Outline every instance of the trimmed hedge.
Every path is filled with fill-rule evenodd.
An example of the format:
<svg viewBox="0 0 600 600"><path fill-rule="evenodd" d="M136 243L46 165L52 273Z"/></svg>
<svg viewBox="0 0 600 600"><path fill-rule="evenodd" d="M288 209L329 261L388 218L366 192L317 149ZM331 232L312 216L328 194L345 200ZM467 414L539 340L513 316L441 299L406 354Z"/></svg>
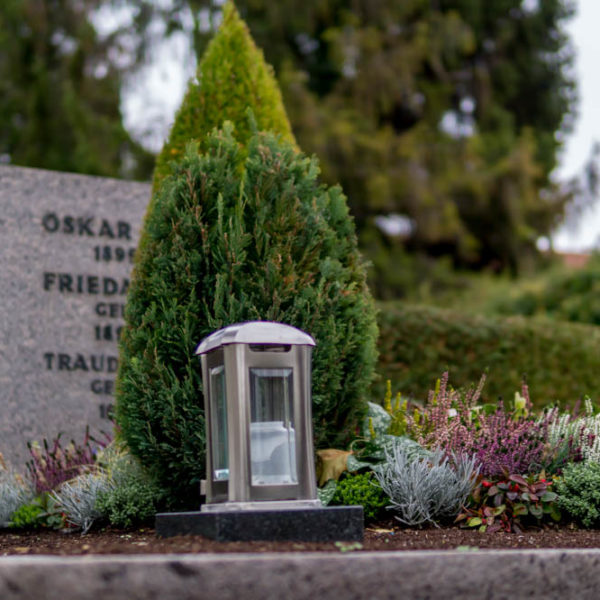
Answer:
<svg viewBox="0 0 600 600"><path fill-rule="evenodd" d="M380 377L372 389L377 399L384 398L386 380L391 380L393 389L417 399L424 399L443 371L449 370L451 383L455 388L476 383L484 372L489 371L483 395L487 401L493 401L500 396L510 400L519 388L524 374L527 379L533 403L539 407L554 401L572 404L587 394L597 401L600 395L600 327L518 317L504 318L493 318L428 307L405 305L398 303L380 303L378 320L380 332L378 347L380 353L377 371Z"/></svg>

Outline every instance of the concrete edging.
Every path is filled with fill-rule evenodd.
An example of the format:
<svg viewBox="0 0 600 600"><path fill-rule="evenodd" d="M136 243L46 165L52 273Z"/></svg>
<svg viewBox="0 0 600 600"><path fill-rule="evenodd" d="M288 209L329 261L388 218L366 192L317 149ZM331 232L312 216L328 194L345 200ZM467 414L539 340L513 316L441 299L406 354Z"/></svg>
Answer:
<svg viewBox="0 0 600 600"><path fill-rule="evenodd" d="M46 556L0 557L0 599L5 600L96 600L104 598L115 600L159 599L164 600L310 600L331 598L337 600L437 599L566 598L595 600L600 593L600 550L573 550L434 551L270 554L212 554L58 557Z"/></svg>

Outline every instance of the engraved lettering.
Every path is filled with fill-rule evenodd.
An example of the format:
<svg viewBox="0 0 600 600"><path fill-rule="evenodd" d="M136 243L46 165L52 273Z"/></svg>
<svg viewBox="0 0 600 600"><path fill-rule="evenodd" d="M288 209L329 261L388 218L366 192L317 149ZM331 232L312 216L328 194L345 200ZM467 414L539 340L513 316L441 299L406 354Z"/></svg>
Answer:
<svg viewBox="0 0 600 600"><path fill-rule="evenodd" d="M123 296L126 295L129 287L129 278L116 279L111 277L100 277L96 275L85 275L79 274L75 275L68 273L57 273L45 272L43 275L43 288L46 292L54 290L60 293L71 293L95 295L100 294L110 296L119 295Z"/></svg>
<svg viewBox="0 0 600 600"><path fill-rule="evenodd" d="M122 221L118 221L117 225L118 229L118 239L124 239L131 240L131 227L129 223Z"/></svg>
<svg viewBox="0 0 600 600"><path fill-rule="evenodd" d="M98 235L99 237L103 236L111 238L114 238L115 236L110 225L108 221L104 219L100 228Z"/></svg>
<svg viewBox="0 0 600 600"><path fill-rule="evenodd" d="M60 222L58 217L55 213L51 212L52 213L46 213L42 219L42 225L45 230L50 233L54 233L58 230L60 226Z"/></svg>
<svg viewBox="0 0 600 600"><path fill-rule="evenodd" d="M56 279L56 274L54 273L45 272L43 275L43 288L45 291L49 291L53 286Z"/></svg>
<svg viewBox="0 0 600 600"><path fill-rule="evenodd" d="M46 362L46 366L47 370L52 370L52 366L54 357L54 353L44 353L44 358Z"/></svg>

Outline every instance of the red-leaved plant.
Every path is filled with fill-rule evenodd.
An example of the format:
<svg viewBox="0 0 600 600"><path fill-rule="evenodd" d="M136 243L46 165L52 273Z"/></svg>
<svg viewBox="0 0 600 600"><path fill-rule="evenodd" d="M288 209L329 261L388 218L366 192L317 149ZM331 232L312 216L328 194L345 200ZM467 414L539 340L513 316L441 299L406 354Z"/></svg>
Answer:
<svg viewBox="0 0 600 600"><path fill-rule="evenodd" d="M553 482L546 479L544 472L526 477L516 474L505 475L494 479L480 477L479 483L473 492L467 507L462 510L455 521L466 527L476 527L481 531L495 532L500 531L520 533L525 526L532 523L539 525L545 519L560 520L561 515L556 502L558 495L551 490Z"/></svg>

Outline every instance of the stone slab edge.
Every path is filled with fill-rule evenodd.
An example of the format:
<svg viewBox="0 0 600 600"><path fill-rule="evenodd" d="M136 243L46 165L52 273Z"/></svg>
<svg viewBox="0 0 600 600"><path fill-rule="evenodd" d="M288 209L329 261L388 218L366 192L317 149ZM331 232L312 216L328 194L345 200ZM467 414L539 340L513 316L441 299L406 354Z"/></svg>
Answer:
<svg viewBox="0 0 600 600"><path fill-rule="evenodd" d="M471 552L443 551L347 553L165 555L58 557L0 557L0 599L5 600L96 600L101 597L116 600L138 600L150 598L165 600L241 600L319 600L331 598L336 600L437 599L565 598L582 600L598 598L600 587L600 550L541 550L489 551L484 550Z"/></svg>
<svg viewBox="0 0 600 600"><path fill-rule="evenodd" d="M234 511L218 510L207 512L157 513L155 521L156 532L159 537L194 534L221 541L280 540L325 542L341 540L362 541L364 528L363 506L335 506L330 507L296 508L281 510L238 510Z"/></svg>

